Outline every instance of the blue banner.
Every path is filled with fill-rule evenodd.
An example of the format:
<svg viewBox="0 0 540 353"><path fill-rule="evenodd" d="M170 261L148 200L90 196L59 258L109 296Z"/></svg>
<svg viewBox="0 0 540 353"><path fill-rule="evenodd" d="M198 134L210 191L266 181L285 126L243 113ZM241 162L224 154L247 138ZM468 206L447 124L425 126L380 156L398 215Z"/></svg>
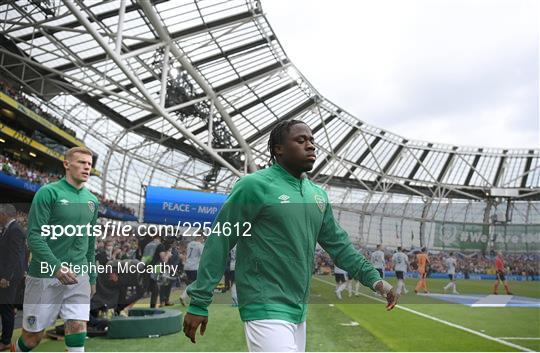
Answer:
<svg viewBox="0 0 540 353"><path fill-rule="evenodd" d="M214 221L227 197L227 195L214 193L175 189L162 187L147 186L146 191L144 218L144 222L148 223L178 225L183 226L184 223L193 225L193 223L198 222L202 224L206 222L211 223Z"/></svg>
<svg viewBox="0 0 540 353"><path fill-rule="evenodd" d="M26 180L0 172L0 184L12 187L18 189L20 189L34 193L41 187L41 185L32 183Z"/></svg>

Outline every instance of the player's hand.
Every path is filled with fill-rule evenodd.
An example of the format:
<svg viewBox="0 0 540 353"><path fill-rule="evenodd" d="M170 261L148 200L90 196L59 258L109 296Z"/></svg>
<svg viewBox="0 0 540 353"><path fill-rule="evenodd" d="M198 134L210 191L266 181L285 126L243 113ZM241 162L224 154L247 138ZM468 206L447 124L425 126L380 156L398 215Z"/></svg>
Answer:
<svg viewBox="0 0 540 353"><path fill-rule="evenodd" d="M0 280L0 288L5 288L9 287L10 283L9 281L3 278L1 279Z"/></svg>
<svg viewBox="0 0 540 353"><path fill-rule="evenodd" d="M90 289L91 287L90 298L91 298L95 295L96 291L96 284L91 284Z"/></svg>
<svg viewBox="0 0 540 353"><path fill-rule="evenodd" d="M196 343L195 339L197 330L200 325L201 327L200 332L202 337L206 329L206 326L208 322L208 316L203 316L195 315L188 313L186 313L183 324L183 331L186 337L190 338L192 343Z"/></svg>
<svg viewBox="0 0 540 353"><path fill-rule="evenodd" d="M75 274L69 270L63 267L56 272L55 276L60 282L61 283L65 285L69 285L78 283L77 279Z"/></svg>
<svg viewBox="0 0 540 353"><path fill-rule="evenodd" d="M395 294L393 289L389 292L388 292L386 297L387 301L387 305L386 307L387 311L389 311L393 309L397 304L398 300L398 296Z"/></svg>
<svg viewBox="0 0 540 353"><path fill-rule="evenodd" d="M387 299L387 303L386 308L388 311L393 309L397 303L398 298L395 294L392 286L387 282L383 280L382 280L378 282L377 282L374 289L382 296Z"/></svg>

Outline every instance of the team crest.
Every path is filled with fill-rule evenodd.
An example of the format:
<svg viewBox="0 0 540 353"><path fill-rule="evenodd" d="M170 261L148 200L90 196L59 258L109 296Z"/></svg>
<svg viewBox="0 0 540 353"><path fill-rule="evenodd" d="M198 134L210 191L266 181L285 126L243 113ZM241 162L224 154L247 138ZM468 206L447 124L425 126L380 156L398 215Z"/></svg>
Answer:
<svg viewBox="0 0 540 353"><path fill-rule="evenodd" d="M27 322L29 326L30 327L34 327L36 322L36 317L34 316L28 316L27 321Z"/></svg>
<svg viewBox="0 0 540 353"><path fill-rule="evenodd" d="M326 205L325 201L323 197L317 194L317 195L314 196L315 201L318 207L322 214L323 213L324 213L326 206Z"/></svg>
<svg viewBox="0 0 540 353"><path fill-rule="evenodd" d="M88 206L91 212L94 213L95 209L95 206L94 202L90 201L88 201Z"/></svg>

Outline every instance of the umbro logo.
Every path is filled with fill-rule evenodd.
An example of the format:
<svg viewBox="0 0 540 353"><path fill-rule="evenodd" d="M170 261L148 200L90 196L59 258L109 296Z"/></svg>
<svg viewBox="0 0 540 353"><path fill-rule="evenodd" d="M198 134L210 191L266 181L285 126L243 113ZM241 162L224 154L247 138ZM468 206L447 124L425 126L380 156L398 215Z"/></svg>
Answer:
<svg viewBox="0 0 540 353"><path fill-rule="evenodd" d="M282 201L280 202L283 203L290 203L289 198L290 200L290 196L286 195L287 194L283 194L277 198Z"/></svg>
<svg viewBox="0 0 540 353"><path fill-rule="evenodd" d="M66 199L61 199L59 202L63 205L68 205L69 203L70 202Z"/></svg>

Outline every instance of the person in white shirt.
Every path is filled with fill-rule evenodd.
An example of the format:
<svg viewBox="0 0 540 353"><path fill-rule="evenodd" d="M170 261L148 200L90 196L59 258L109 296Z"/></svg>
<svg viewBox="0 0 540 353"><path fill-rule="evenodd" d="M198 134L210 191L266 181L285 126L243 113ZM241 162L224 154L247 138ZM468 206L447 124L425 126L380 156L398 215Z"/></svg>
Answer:
<svg viewBox="0 0 540 353"><path fill-rule="evenodd" d="M334 265L334 272L336 283L336 288L335 292L338 299L340 300L342 299L342 295L341 294L343 291L347 286L348 281L348 277L347 272L340 268Z"/></svg>
<svg viewBox="0 0 540 353"><path fill-rule="evenodd" d="M409 264L409 260L402 247L398 247L397 252L392 255L392 261L396 275L397 281L397 287L396 292L398 296L401 295L402 290L404 294L407 294L408 292L405 286L404 278L404 274L408 271Z"/></svg>
<svg viewBox="0 0 540 353"><path fill-rule="evenodd" d="M184 270L187 278L186 283L186 289L189 284L195 281L197 277L197 273L201 256L203 252L204 244L203 246L204 237L200 234L194 234L195 240L190 241L187 246L186 251L186 260L184 266ZM185 306L186 301L188 300L188 295L185 289L180 298L181 304Z"/></svg>
<svg viewBox="0 0 540 353"><path fill-rule="evenodd" d="M236 252L236 246L234 246L230 251L230 268L229 266L231 282L231 287L232 305L236 307L238 306L238 301L236 288L235 277Z"/></svg>
<svg viewBox="0 0 540 353"><path fill-rule="evenodd" d="M383 277L384 279L385 258L384 252L382 251L383 249L382 244L378 244L377 247L376 251L374 251L371 255L371 261L376 270L378 271L382 279Z"/></svg>
<svg viewBox="0 0 540 353"><path fill-rule="evenodd" d="M452 294L459 294L459 293L456 289L455 274L455 270L457 261L455 257L453 257L453 252L450 252L449 255L444 261L445 267L446 265L448 275L450 282L443 288L445 292L452 288Z"/></svg>

